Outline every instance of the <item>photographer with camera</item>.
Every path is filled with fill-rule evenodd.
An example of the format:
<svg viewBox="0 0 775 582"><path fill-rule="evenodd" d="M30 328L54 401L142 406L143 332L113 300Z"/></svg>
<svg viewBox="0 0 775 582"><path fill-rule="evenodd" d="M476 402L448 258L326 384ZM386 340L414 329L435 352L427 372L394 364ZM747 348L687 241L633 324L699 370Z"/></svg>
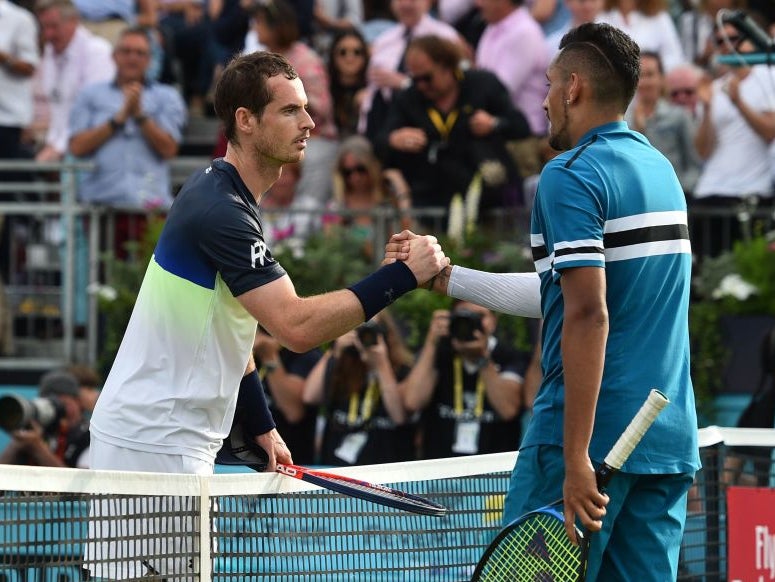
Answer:
<svg viewBox="0 0 775 582"><path fill-rule="evenodd" d="M520 417L524 376L529 356L498 340L495 334L497 323L496 315L487 308L463 301L455 301L451 311L439 310L434 312L424 345L415 365L404 383L404 405L409 412L423 411L423 442L421 458L434 458L510 451L518 448L520 440Z"/></svg>
<svg viewBox="0 0 775 582"><path fill-rule="evenodd" d="M324 405L325 421L319 463L333 466L395 462L414 459L414 423L403 405L400 383L410 371L413 359L411 352L405 345L393 319L387 312L383 311L372 319L337 339L309 375L305 386L304 401L309 404Z"/></svg>
<svg viewBox="0 0 775 582"><path fill-rule="evenodd" d="M11 394L0 399L0 427L10 433L12 440L0 455L0 463L5 464L83 468L87 467L89 440L88 422L84 417L79 398L79 382L70 372L56 370L45 374L40 380L38 398L27 400L20 396Z"/></svg>

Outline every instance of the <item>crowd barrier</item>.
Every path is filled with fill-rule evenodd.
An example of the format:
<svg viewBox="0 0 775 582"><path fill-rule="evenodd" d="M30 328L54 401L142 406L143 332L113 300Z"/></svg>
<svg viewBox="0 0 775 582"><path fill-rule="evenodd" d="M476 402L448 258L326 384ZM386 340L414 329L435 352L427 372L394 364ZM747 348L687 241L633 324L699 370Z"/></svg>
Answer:
<svg viewBox="0 0 775 582"><path fill-rule="evenodd" d="M83 293L90 284L103 282L110 265L104 261L118 228L128 237L139 231L147 212L77 203L77 171L92 167L89 163L75 161L48 164L0 160L0 371L27 368L43 371L76 360L94 366L100 350L96 295ZM737 208L690 208L691 237L699 249L732 247L735 233L756 222L764 222L765 230L773 227L773 216L770 209L743 207ZM488 232L493 241L521 241L529 245L529 208L495 210L487 216ZM400 227L396 212L379 207L373 211L373 248L381 248L388 236ZM193 170L206 166L207 157L189 156L171 160L173 186L176 190ZM447 215L446 208L425 208L411 212L413 219L423 221L429 232L442 233ZM321 216L329 210L315 210ZM381 258L375 255L375 267Z"/></svg>

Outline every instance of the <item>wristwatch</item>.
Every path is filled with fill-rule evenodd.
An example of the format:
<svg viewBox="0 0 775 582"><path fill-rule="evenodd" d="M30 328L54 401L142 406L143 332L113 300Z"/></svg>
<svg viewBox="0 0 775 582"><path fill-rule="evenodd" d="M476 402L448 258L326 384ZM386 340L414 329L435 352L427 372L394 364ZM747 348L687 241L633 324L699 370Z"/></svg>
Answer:
<svg viewBox="0 0 775 582"><path fill-rule="evenodd" d="M118 122L115 118L111 117L109 120L109 124L111 129L114 133L124 127L124 123L122 122Z"/></svg>
<svg viewBox="0 0 775 582"><path fill-rule="evenodd" d="M138 127L141 127L148 118L148 115L144 114L142 114L135 117L135 122Z"/></svg>

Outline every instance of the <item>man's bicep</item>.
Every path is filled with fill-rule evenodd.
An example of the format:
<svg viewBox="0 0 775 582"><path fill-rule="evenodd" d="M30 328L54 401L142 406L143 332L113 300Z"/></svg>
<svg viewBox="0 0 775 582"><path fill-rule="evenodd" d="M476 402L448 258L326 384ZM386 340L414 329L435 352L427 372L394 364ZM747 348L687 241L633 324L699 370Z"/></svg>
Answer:
<svg viewBox="0 0 775 582"><path fill-rule="evenodd" d="M299 307L295 305L300 301L290 277L286 274L268 283L256 287L236 297L241 304L271 336L277 337L273 330L278 331L279 325L287 319L287 315Z"/></svg>
<svg viewBox="0 0 775 582"><path fill-rule="evenodd" d="M605 269L597 266L581 266L562 270L560 280L564 305L564 312L566 320L574 315L583 316L605 308L606 302L606 290Z"/></svg>

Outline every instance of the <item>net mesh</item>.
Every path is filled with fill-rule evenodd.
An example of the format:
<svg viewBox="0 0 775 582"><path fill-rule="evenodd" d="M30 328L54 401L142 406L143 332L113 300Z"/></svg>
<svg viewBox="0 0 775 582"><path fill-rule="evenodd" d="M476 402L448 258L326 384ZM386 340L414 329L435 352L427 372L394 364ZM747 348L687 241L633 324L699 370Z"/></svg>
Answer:
<svg viewBox="0 0 775 582"><path fill-rule="evenodd" d="M499 531L503 502L515 453L471 457L340 469L334 471L361 480L386 484L446 506L449 512L443 517L412 514L351 498L282 475L246 474L203 476L110 472L3 466L0 472L0 582L72 582L79 580L132 579L178 581L212 580L218 582L255 580L320 581L355 580L394 581L469 581L481 554ZM775 485L771 455L775 442L775 430L710 428L701 431L703 469L699 472L689 500L687 524L681 554L679 580L726 580L726 511L724 489L728 484L745 484L769 487Z"/></svg>

